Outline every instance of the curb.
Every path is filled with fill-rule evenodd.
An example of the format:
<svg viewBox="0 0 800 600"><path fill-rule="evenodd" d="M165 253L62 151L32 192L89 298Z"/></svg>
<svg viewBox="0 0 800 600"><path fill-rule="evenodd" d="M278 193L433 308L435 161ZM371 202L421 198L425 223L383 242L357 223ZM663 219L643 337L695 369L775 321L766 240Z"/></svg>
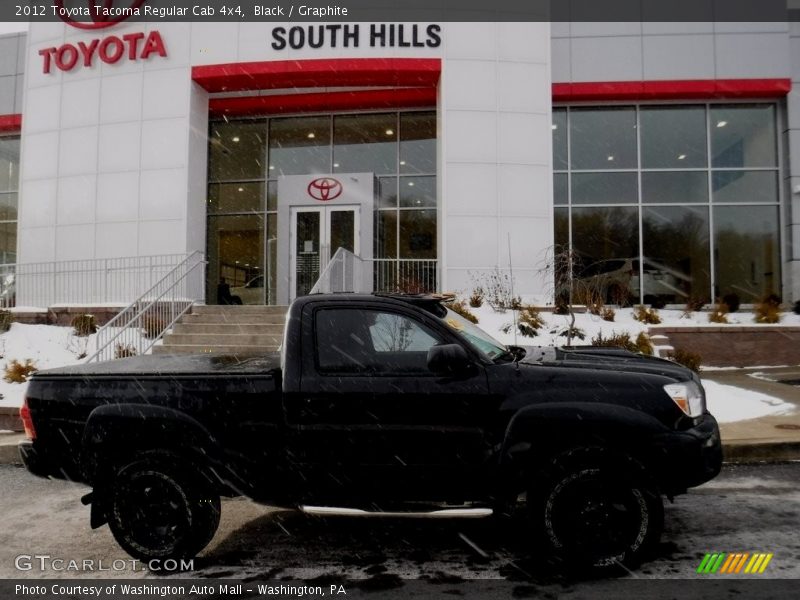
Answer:
<svg viewBox="0 0 800 600"><path fill-rule="evenodd" d="M733 464L744 464L782 462L800 460L800 441L780 442L737 443L723 444L723 457L724 463Z"/></svg>
<svg viewBox="0 0 800 600"><path fill-rule="evenodd" d="M18 447L19 441L4 443L0 443L0 465L21 465L23 464L20 456Z"/></svg>

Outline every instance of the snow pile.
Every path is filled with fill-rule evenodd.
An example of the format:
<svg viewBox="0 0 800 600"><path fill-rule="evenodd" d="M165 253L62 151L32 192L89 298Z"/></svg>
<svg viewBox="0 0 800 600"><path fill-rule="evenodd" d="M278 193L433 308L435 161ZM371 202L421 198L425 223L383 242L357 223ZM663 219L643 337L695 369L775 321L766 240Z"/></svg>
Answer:
<svg viewBox="0 0 800 600"><path fill-rule="evenodd" d="M793 412L795 406L779 399L765 394L737 387L704 380L703 385L706 391L708 409L720 423L725 423L750 419L766 416L787 414Z"/></svg>
<svg viewBox="0 0 800 600"><path fill-rule="evenodd" d="M1 393L0 406L21 406L28 383L8 383L2 378L6 365L14 359L22 362L31 358L39 370L71 365L84 361L77 356L85 351L91 353L94 349L94 336L80 338L73 335L73 328L47 325L32 325L13 323L9 331L0 336L0 395Z"/></svg>

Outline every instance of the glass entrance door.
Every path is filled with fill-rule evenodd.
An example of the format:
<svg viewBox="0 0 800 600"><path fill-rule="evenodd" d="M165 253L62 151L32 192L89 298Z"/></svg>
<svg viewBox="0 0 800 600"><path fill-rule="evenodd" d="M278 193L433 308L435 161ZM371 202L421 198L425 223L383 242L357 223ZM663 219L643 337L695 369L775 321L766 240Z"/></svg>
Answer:
<svg viewBox="0 0 800 600"><path fill-rule="evenodd" d="M308 294L315 284L331 258L339 248L344 248L358 255L358 226L359 208L355 206L330 206L328 207L292 207L290 274L291 298Z"/></svg>

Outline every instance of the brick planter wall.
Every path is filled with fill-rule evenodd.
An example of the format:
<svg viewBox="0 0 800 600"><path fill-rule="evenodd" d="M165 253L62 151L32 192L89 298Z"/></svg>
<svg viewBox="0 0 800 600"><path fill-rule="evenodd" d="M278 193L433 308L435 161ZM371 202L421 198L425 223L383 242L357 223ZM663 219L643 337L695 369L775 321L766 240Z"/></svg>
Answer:
<svg viewBox="0 0 800 600"><path fill-rule="evenodd" d="M664 326L649 327L649 335L662 335L668 338L667 344L676 349L682 349L700 353L704 366L729 366L746 367L759 366L800 365L800 327L774 325L752 326L731 325L726 326L692 327L680 328Z"/></svg>

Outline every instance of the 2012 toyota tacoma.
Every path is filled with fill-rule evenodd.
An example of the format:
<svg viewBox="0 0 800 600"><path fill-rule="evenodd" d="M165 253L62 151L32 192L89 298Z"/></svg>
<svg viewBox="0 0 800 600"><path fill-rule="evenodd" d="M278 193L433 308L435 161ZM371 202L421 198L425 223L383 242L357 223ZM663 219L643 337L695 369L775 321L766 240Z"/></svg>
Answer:
<svg viewBox="0 0 800 600"><path fill-rule="evenodd" d="M91 527L108 523L119 545L139 559L192 557L209 543L219 524L221 496L244 495L262 503L284 506L318 505L394 511L463 507L490 509L496 514L522 516L540 549L577 565L635 564L659 538L663 520L662 496L672 497L713 478L721 468L721 447L717 423L706 407L703 387L694 372L668 361L608 348L540 348L503 345L432 296L338 294L298 298L289 308L281 352L252 358L208 354L192 356L144 356L42 371L33 375L21 413L30 439L20 447L24 462L34 475L78 480L93 488L83 501L91 503Z"/></svg>

